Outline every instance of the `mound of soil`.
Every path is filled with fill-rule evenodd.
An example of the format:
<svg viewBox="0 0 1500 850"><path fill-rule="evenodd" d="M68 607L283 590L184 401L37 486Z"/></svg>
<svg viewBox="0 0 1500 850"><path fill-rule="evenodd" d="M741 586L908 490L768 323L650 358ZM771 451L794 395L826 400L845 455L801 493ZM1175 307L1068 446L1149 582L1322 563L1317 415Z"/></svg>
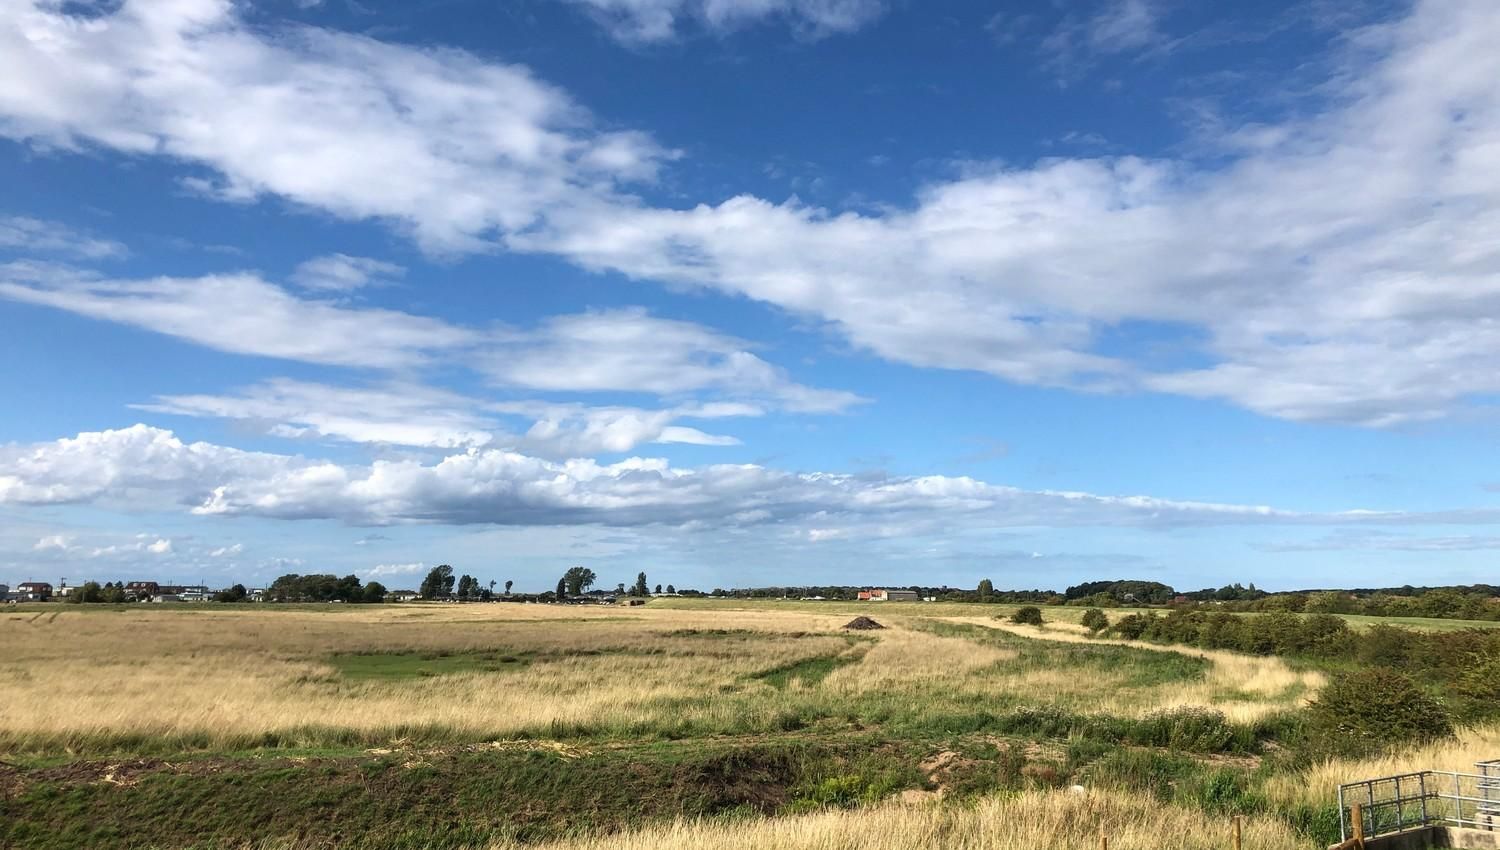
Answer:
<svg viewBox="0 0 1500 850"><path fill-rule="evenodd" d="M849 630L867 630L884 629L885 627L867 616L860 616L852 620L842 628Z"/></svg>

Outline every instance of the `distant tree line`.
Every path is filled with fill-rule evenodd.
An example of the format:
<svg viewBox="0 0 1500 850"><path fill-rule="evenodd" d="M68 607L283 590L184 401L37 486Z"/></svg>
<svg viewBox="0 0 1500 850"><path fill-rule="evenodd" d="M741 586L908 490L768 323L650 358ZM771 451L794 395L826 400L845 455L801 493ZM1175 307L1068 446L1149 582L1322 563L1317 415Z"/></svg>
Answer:
<svg viewBox="0 0 1500 850"><path fill-rule="evenodd" d="M277 578L266 590L263 598L272 602L315 602L376 603L384 601L387 591L380 582L362 583L358 576L352 574L339 578L330 574L299 575L287 574Z"/></svg>

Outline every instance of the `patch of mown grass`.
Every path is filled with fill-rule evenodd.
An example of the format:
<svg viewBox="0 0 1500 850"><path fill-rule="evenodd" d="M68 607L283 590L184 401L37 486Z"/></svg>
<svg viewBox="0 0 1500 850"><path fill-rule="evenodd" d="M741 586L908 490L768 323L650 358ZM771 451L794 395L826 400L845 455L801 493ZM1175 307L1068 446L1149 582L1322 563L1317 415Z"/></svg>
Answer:
<svg viewBox="0 0 1500 850"><path fill-rule="evenodd" d="M864 652L856 649L833 655L814 656L751 675L752 679L765 682L780 690L786 689L795 681L804 687L815 686L833 672L841 667L857 663L863 658Z"/></svg>
<svg viewBox="0 0 1500 850"><path fill-rule="evenodd" d="M341 677L350 680L392 681L471 672L503 672L522 669L533 660L524 654L516 654L492 650L468 652L390 652L342 653L331 656L327 659Z"/></svg>

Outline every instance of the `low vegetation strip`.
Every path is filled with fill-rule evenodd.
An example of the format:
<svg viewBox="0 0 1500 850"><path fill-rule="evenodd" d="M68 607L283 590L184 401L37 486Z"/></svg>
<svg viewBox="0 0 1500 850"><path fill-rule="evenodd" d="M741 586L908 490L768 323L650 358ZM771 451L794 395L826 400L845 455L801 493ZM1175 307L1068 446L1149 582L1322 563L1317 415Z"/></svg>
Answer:
<svg viewBox="0 0 1500 850"><path fill-rule="evenodd" d="M950 850L1071 850L1099 846L1103 834L1115 850L1221 850L1232 845L1233 824L1229 818L1162 804L1142 794L1092 792L1085 794L1053 791L987 798L972 806L903 805L896 803L855 811L837 811L773 819L722 821L685 820L609 836L574 839L544 845L536 850L905 850L916 847ZM1283 850L1315 846L1275 818L1250 818L1242 825L1242 846L1248 850ZM508 843L491 846L490 850L518 850L519 845Z"/></svg>

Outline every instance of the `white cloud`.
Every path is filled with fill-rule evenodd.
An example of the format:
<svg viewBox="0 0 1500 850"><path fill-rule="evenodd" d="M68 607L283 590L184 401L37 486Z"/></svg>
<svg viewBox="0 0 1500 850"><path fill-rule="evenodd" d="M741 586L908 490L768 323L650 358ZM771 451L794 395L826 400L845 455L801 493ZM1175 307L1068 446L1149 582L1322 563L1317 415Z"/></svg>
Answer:
<svg viewBox="0 0 1500 850"><path fill-rule="evenodd" d="M227 352L354 367L393 368L420 365L435 353L475 343L479 337L474 332L437 320L389 310L342 306L332 302L300 298L249 273L189 278L157 278L142 280L104 280L58 268L14 263L0 267L0 298L53 307L97 319L132 325Z"/></svg>
<svg viewBox="0 0 1500 850"><path fill-rule="evenodd" d="M335 253L311 259L298 265L292 275L292 282L309 289L345 292L386 282L404 275L405 268L394 263L368 258Z"/></svg>
<svg viewBox="0 0 1500 850"><path fill-rule="evenodd" d="M862 401L852 393L804 387L791 381L783 371L748 351L747 344L697 324L654 317L637 308L553 317L535 330L504 335L494 352L474 364L500 384L542 390L648 392L663 395L710 389L734 396L772 399L790 410L806 412L837 412Z"/></svg>
<svg viewBox="0 0 1500 850"><path fill-rule="evenodd" d="M236 543L229 546L221 547L215 549L209 552L209 556L216 558L237 556L243 552L243 544Z"/></svg>
<svg viewBox="0 0 1500 850"><path fill-rule="evenodd" d="M148 544L144 544L144 551L153 554L167 554L173 552L173 544L170 539L160 538Z"/></svg>
<svg viewBox="0 0 1500 850"><path fill-rule="evenodd" d="M56 265L16 262L0 266L0 298L43 305L98 319L135 326L226 352L340 366L405 370L441 362L478 371L501 387L566 392L616 391L670 395L698 393L768 403L794 412L834 413L864 400L851 393L796 384L784 371L747 350L748 344L695 323L654 318L639 308L550 317L533 329L473 330L434 318L303 297L251 274L108 281ZM165 395L143 409L176 414L262 420L281 436L324 436L356 441L444 447L485 444L497 437L484 417L465 409L466 399L405 380L382 387L344 388L290 381L271 381L248 390L240 398L214 395ZM707 440L679 429L678 441Z"/></svg>
<svg viewBox="0 0 1500 850"><path fill-rule="evenodd" d="M201 516L335 519L354 524L419 523L628 527L661 524L698 529L802 523L826 537L831 529L854 526L867 534L902 533L945 525L996 528L1111 526L1161 527L1254 524L1419 524L1500 522L1500 512L1483 509L1426 513L1351 511L1310 515L1260 506L1191 502L1144 496L1110 496L1068 491L1029 491L956 476L897 477L787 472L750 464L677 468L660 459L632 458L608 465L589 459L554 462L498 449L471 449L430 464L406 459L355 465L236 449L205 443L184 444L168 431L138 425L122 430L87 433L50 443L0 447L0 504L104 503L136 509L175 504Z"/></svg>
<svg viewBox="0 0 1500 850"><path fill-rule="evenodd" d="M853 32L880 17L887 5L881 0L566 0L585 8L620 42L635 44L667 41L677 37L685 21L694 21L715 32L722 33L766 19L779 19L787 22L803 37L818 38L837 33Z"/></svg>
<svg viewBox="0 0 1500 850"><path fill-rule="evenodd" d="M38 540L32 547L33 551L66 551L70 549L72 545L72 538L66 535L49 535Z"/></svg>
<svg viewBox="0 0 1500 850"><path fill-rule="evenodd" d="M164 395L151 404L135 405L139 409L168 414L236 419L259 424L266 432L279 436L332 438L354 442L445 448L489 444L495 437L494 424L471 411L475 404L459 395L409 382L372 387L349 387L276 378L244 389L239 395Z"/></svg>
<svg viewBox="0 0 1500 850"><path fill-rule="evenodd" d="M651 179L659 162L674 156L638 133L600 130L586 111L522 67L489 63L459 51L403 47L359 36L303 27L247 27L225 0L185 0L171 4L133 0L83 19L46 0L5 0L0 6L0 134L55 148L103 146L135 154L161 154L211 170L211 175L193 175L189 185L226 199L249 200L271 192L348 217L404 219L424 245L436 251L475 248L480 233L528 227L541 209L617 181ZM425 211L420 221L409 216L417 208Z"/></svg>
<svg viewBox="0 0 1500 850"><path fill-rule="evenodd" d="M917 366L976 370L1021 383L1117 391L1147 390L1223 400L1273 416L1382 426L1438 418L1500 389L1500 372L1488 367L1500 338L1500 123L1500 23L1491 0L1419 0L1406 18L1350 34L1346 68L1323 88L1327 104L1276 124L1227 128L1210 162L1130 157L1048 159L1029 165L981 166L923 190L907 208L855 214L745 196L684 209L656 208L629 194L628 180L648 178L673 155L638 132L606 130L563 94L522 70L455 51L424 50L314 29L248 29L223 3L125 4L120 11L80 22L45 6L10 0L0 20L0 133L42 146L95 145L135 154L156 153L205 169L215 190L233 198L271 194L342 217L387 220L433 251L520 249L560 255L587 268L755 299L827 325L866 352ZM1103 50L1149 40L1151 6L1119 0L1082 31ZM495 376L531 387L560 379L553 365L522 360L529 370L498 364ZM102 316L120 295L85 291L67 299ZM1160 350L1164 335L1185 366L1155 367L1135 349ZM734 374L734 355L723 355L707 373ZM650 361L626 363L630 375L656 375Z"/></svg>
<svg viewBox="0 0 1500 850"><path fill-rule="evenodd" d="M411 576L429 571L426 563L418 563L396 564L381 564L359 572L366 580L383 577L402 576Z"/></svg>
<svg viewBox="0 0 1500 850"><path fill-rule="evenodd" d="M61 223L22 216L0 216L0 251L24 252L31 255L44 254L58 254L92 260L114 259L125 256L128 252L122 243L81 233Z"/></svg>
<svg viewBox="0 0 1500 850"><path fill-rule="evenodd" d="M134 405L137 409L166 414L236 419L272 435L287 438L329 438L359 443L384 444L444 449L495 445L549 457L573 457L608 452L625 452L647 443L688 443L713 446L738 445L736 438L708 433L676 423L686 419L714 419L762 415L762 409L745 403L719 402L652 410L621 406L593 406L540 401L484 402L410 382L370 387L347 387L282 379L274 379L246 388L237 395L171 395L158 397L154 403ZM497 419L514 417L530 423L523 434L515 434Z"/></svg>

